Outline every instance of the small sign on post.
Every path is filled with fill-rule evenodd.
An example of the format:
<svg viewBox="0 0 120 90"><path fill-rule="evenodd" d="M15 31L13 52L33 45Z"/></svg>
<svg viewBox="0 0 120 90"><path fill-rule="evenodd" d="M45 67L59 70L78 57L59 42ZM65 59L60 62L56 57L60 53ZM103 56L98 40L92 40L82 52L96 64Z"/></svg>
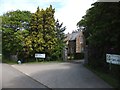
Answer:
<svg viewBox="0 0 120 90"><path fill-rule="evenodd" d="M111 70L111 64L115 64L120 65L120 55L110 54L106 54L106 62L109 63L109 70Z"/></svg>
<svg viewBox="0 0 120 90"><path fill-rule="evenodd" d="M120 65L120 55L112 54L106 54L106 62L109 63L116 64Z"/></svg>
<svg viewBox="0 0 120 90"><path fill-rule="evenodd" d="M35 54L35 58L45 58L45 54L41 54L37 53Z"/></svg>
<svg viewBox="0 0 120 90"><path fill-rule="evenodd" d="M37 62L37 58L41 58L44 59L45 58L45 54L42 54L36 53L35 56Z"/></svg>

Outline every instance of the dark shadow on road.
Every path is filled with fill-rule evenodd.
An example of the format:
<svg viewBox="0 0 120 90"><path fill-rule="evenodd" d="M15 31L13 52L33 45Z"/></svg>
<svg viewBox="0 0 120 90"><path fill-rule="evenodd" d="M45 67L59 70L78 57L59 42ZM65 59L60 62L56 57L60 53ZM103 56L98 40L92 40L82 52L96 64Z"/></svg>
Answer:
<svg viewBox="0 0 120 90"><path fill-rule="evenodd" d="M66 62L78 64L84 64L84 60L82 59L80 60L70 60L66 61Z"/></svg>

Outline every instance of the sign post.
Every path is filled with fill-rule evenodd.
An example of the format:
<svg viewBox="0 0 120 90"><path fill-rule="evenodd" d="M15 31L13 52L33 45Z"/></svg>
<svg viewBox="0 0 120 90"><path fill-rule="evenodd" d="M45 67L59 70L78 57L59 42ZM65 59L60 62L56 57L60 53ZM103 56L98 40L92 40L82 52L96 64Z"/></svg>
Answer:
<svg viewBox="0 0 120 90"><path fill-rule="evenodd" d="M38 62L37 58L41 58L44 59L45 58L45 54L43 54L35 53L36 62L37 60Z"/></svg>
<svg viewBox="0 0 120 90"><path fill-rule="evenodd" d="M111 71L111 64L115 64L120 65L120 55L112 54L106 54L106 62L110 64L109 70L110 69Z"/></svg>

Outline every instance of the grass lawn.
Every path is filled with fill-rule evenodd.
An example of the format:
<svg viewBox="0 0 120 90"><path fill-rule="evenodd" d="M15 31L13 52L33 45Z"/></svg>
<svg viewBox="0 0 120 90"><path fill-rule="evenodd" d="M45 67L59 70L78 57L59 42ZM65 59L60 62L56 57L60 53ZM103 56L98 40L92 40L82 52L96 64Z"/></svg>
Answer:
<svg viewBox="0 0 120 90"><path fill-rule="evenodd" d="M120 88L118 79L116 79L109 74L110 73L105 73L101 71L97 70L94 69L87 65L84 66L86 67L98 76L110 85L115 88Z"/></svg>

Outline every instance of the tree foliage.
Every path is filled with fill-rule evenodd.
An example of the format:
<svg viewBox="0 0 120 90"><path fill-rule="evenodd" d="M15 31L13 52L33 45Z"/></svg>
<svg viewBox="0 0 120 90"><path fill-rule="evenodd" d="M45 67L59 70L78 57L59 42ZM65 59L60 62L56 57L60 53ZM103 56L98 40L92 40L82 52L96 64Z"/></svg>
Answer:
<svg viewBox="0 0 120 90"><path fill-rule="evenodd" d="M119 30L119 25L120 21L119 10L120 10L119 3L97 3L93 4L93 7L88 10L87 13L80 22L79 21L77 25L80 27L83 26L85 27L85 35L90 44L94 44L96 46L102 46L100 45L106 46L110 48L115 48L115 47L117 48L116 53L120 53L117 50L119 49L118 44L119 44L118 39L120 35ZM117 45L114 43L117 42Z"/></svg>
<svg viewBox="0 0 120 90"><path fill-rule="evenodd" d="M52 57L55 57L59 59L63 59L63 55L62 57L63 54L63 52L65 45L65 37L66 39L64 32L66 29L65 25L63 28L63 23L60 23L58 19L57 19L55 23L55 29L57 41L57 45L54 50L52 55L54 56Z"/></svg>
<svg viewBox="0 0 120 90"><path fill-rule="evenodd" d="M66 29L64 28L60 28L62 27L62 23L60 26L58 22L59 21L55 22L54 14L55 12L55 8L54 10L50 4L50 7L46 8L45 10L43 9L40 10L38 6L37 10L32 16L30 24L30 31L29 36L25 39L26 41L25 46L26 44L25 48L27 48L27 50L33 57L35 53L44 53L46 54L46 58L50 57L51 58L55 56L56 56L57 59L57 55L61 54L61 52L60 51L63 46L63 41L62 43L64 35L63 32ZM59 37L58 35L59 33ZM58 48L59 46L59 50Z"/></svg>
<svg viewBox="0 0 120 90"><path fill-rule="evenodd" d="M30 24L30 36L27 37L26 40L27 38L26 46L29 50L32 55L33 55L38 52L39 53L46 53L44 54L49 55L52 51L52 50L55 46L56 45L56 41L57 39L55 37L55 27L54 29L55 23L54 14L55 10L51 8L53 7L51 6L45 10L41 9L41 11L38 6L37 10L32 16Z"/></svg>
<svg viewBox="0 0 120 90"><path fill-rule="evenodd" d="M29 11L23 11L17 10L15 11L11 11L6 13L1 16L2 18L2 48L3 54L8 55L13 54L17 54L17 52L21 51L23 47L24 36L25 38L27 33L28 33L29 25L31 14Z"/></svg>
<svg viewBox="0 0 120 90"><path fill-rule="evenodd" d="M55 11L56 10L52 8L52 6L51 4L48 8L40 10L38 6L36 13L31 13L28 11L22 11L18 10L5 13L3 16L1 16L3 20L2 24L3 40L3 46L2 51L3 49L3 54L6 55L17 54L19 59L26 59L30 57L34 57L35 53L44 53L46 54L46 58L47 60L49 56L52 59L56 59L60 58L60 55L62 55L62 51L64 46L64 35L65 27L62 27L63 23L59 24L59 20L55 21L54 15Z"/></svg>
<svg viewBox="0 0 120 90"><path fill-rule="evenodd" d="M0 54L2 54L2 31L0 29Z"/></svg>
<svg viewBox="0 0 120 90"><path fill-rule="evenodd" d="M120 2L116 3L111 2L107 3L103 2L97 2L93 4L91 8L87 10L87 12L85 16L83 16L82 20L81 20L76 24L80 27L84 27L84 33L88 46L88 59L89 65L93 66L91 67L102 69L104 71L110 71L108 69L109 66L107 62L106 64L106 55L107 53L118 54L120 55L120 44L119 40L120 36L120 31L119 27L120 23ZM116 77L120 78L120 74L119 73L120 67L117 65L112 65L112 71L110 72L114 72L115 77Z"/></svg>

